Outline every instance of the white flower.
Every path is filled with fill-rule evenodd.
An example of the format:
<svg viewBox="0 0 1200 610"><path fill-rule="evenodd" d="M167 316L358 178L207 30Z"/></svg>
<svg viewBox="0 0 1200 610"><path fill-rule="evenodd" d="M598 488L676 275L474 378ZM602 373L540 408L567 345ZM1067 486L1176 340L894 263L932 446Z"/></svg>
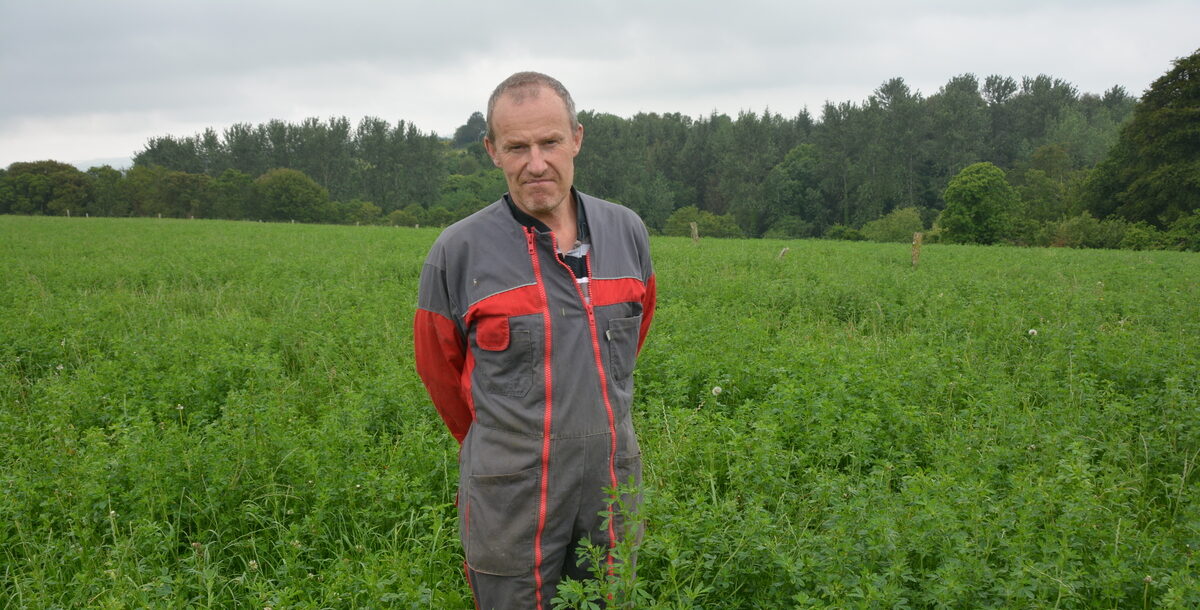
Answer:
<svg viewBox="0 0 1200 610"><path fill-rule="evenodd" d="M714 386L711 391L711 392L713 396L717 396L721 394L723 390L720 386Z"/></svg>
<svg viewBox="0 0 1200 610"><path fill-rule="evenodd" d="M1036 336L1038 333L1039 332L1035 329L1030 329L1029 328L1028 333L1030 336Z"/></svg>

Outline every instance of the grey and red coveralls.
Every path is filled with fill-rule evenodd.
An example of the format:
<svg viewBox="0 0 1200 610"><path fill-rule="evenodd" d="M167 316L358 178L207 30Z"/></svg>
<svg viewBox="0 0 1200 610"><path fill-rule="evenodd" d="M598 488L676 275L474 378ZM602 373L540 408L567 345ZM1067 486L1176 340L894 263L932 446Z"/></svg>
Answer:
<svg viewBox="0 0 1200 610"><path fill-rule="evenodd" d="M460 447L459 520L468 578L479 608L548 608L561 576L587 577L587 569L577 567L576 547L585 536L594 544L611 545L624 534L619 514L606 529L602 525L607 497L603 490L641 477L640 451L630 418L634 364L655 310L655 284L646 228L634 211L572 190L580 223L580 237L590 244L587 254L573 266L560 254L552 232L505 197L443 231L432 248L423 267L413 332L417 369L437 409Z"/></svg>

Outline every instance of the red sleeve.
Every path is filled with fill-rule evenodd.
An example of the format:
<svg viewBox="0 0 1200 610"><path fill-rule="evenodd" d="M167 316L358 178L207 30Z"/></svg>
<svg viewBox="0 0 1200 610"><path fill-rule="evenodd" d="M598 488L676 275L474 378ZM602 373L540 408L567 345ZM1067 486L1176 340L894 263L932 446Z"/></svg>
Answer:
<svg viewBox="0 0 1200 610"><path fill-rule="evenodd" d="M471 409L466 394L466 389L462 387L462 376L466 358L466 343L454 322L444 316L422 309L417 309L414 321L414 344L416 369L446 426L457 441L462 443L473 420Z"/></svg>
<svg viewBox="0 0 1200 610"><path fill-rule="evenodd" d="M655 313L656 303L656 286L655 275L651 274L646 284L642 302L643 307L642 314L642 320L639 333L638 352L639 354L647 335L650 325Z"/></svg>

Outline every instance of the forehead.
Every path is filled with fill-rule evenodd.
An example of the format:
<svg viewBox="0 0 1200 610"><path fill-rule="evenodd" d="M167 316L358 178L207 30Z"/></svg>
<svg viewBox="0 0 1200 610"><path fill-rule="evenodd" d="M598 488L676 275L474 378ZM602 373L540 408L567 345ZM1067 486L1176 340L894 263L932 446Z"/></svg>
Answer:
<svg viewBox="0 0 1200 610"><path fill-rule="evenodd" d="M570 132L570 121L565 102L550 89L543 86L517 88L507 92L497 99L493 111L493 121L497 140L528 137L556 131Z"/></svg>

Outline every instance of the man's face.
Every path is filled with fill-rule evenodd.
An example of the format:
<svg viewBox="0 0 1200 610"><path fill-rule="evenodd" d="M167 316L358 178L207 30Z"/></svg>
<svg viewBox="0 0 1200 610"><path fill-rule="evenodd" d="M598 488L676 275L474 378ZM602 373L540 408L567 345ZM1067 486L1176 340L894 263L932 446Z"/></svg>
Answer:
<svg viewBox="0 0 1200 610"><path fill-rule="evenodd" d="M485 147L495 163L504 173L510 194L517 205L532 216L544 219L553 217L563 202L568 201L573 179L573 160L580 150L583 136L582 125L572 131L565 103L550 88L538 87L505 94L496 101L492 113L495 141L485 137Z"/></svg>

